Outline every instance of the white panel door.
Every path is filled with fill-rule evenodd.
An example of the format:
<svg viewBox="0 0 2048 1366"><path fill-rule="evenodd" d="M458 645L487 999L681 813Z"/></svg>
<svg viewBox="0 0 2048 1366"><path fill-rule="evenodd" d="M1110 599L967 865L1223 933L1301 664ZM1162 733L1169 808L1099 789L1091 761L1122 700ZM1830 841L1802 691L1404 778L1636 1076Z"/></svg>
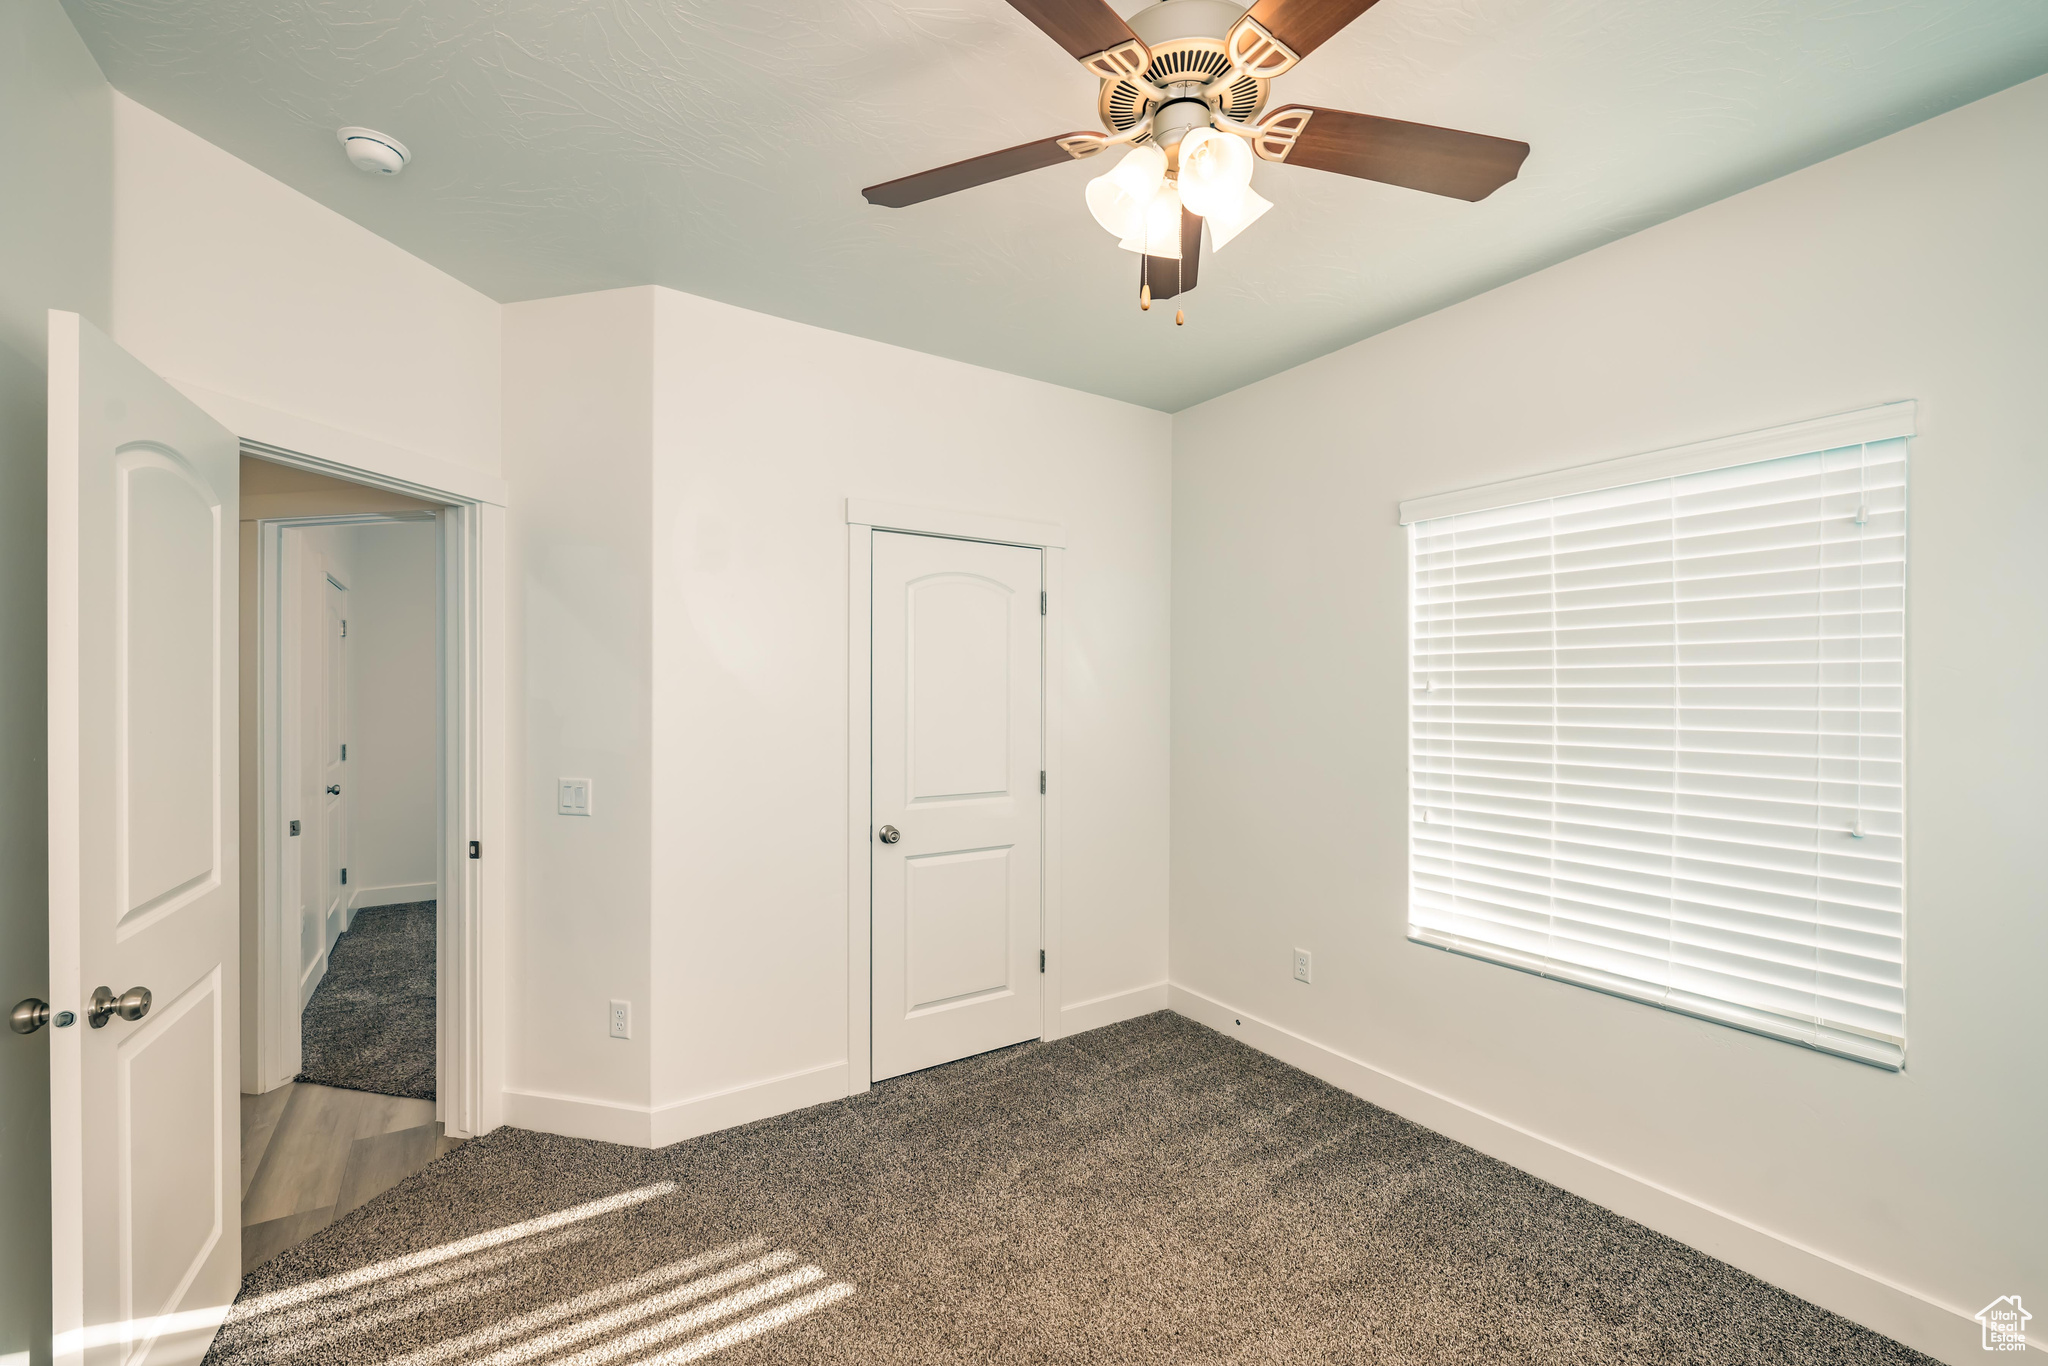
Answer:
<svg viewBox="0 0 2048 1366"><path fill-rule="evenodd" d="M349 882L348 861L347 785L343 775L347 730L347 591L330 576L323 579L321 702L318 714L321 733L317 777L324 866L322 902L324 949L330 948L345 926Z"/></svg>
<svg viewBox="0 0 2048 1366"><path fill-rule="evenodd" d="M1043 1035L1041 973L1042 557L1040 550L878 531L873 552L872 697L873 1080L898 1075Z"/></svg>
<svg viewBox="0 0 2048 1366"><path fill-rule="evenodd" d="M47 572L51 1005L77 1018L51 1035L54 1320L57 1362L91 1366L165 1366L199 1359L239 1286L236 667L238 442L232 435L74 313L50 314ZM95 1008L98 987L121 999L121 1009Z"/></svg>

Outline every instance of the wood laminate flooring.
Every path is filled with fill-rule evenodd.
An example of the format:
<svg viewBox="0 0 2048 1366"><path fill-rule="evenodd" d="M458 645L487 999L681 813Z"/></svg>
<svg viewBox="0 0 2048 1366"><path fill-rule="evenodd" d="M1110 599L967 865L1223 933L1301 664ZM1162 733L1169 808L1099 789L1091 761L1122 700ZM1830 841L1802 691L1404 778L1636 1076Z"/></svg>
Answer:
<svg viewBox="0 0 2048 1366"><path fill-rule="evenodd" d="M297 1082L266 1093L242 1096L243 1270L245 1275L463 1143L445 1136L431 1100L394 1097Z"/></svg>

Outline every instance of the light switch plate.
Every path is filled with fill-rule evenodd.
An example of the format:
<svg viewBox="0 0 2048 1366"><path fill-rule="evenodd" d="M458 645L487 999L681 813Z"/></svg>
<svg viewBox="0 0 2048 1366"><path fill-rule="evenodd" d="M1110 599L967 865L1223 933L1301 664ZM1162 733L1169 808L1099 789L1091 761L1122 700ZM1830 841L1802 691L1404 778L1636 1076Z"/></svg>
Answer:
<svg viewBox="0 0 2048 1366"><path fill-rule="evenodd" d="M584 778L558 778L558 815L591 816L591 781Z"/></svg>
<svg viewBox="0 0 2048 1366"><path fill-rule="evenodd" d="M1295 948L1293 952L1293 975L1296 980L1309 985L1312 981L1312 954L1305 949Z"/></svg>
<svg viewBox="0 0 2048 1366"><path fill-rule="evenodd" d="M614 999L609 1002L609 1036L618 1039L631 1039L631 1007L629 1001Z"/></svg>

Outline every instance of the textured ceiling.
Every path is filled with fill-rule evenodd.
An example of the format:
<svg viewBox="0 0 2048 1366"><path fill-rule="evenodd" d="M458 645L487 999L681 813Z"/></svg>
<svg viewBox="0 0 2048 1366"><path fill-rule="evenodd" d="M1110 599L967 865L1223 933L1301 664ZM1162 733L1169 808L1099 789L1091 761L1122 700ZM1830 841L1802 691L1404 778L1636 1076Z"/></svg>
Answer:
<svg viewBox="0 0 2048 1366"><path fill-rule="evenodd" d="M1277 208L1204 267L1185 328L1135 307L1136 263L1088 218L1081 189L1107 162L1072 163L899 211L867 206L858 187L1034 138L1094 126L1095 81L1001 0L65 0L115 87L493 297L508 301L650 282L840 330L1173 411L2048 70L2048 2L1999 0L1385 0L1276 84L1274 101L1315 103L1518 138L1535 147L1521 178L1478 206L1282 165L1259 165L1255 185ZM370 178L347 165L332 130L348 123L382 129L409 143L415 161L398 179Z"/></svg>

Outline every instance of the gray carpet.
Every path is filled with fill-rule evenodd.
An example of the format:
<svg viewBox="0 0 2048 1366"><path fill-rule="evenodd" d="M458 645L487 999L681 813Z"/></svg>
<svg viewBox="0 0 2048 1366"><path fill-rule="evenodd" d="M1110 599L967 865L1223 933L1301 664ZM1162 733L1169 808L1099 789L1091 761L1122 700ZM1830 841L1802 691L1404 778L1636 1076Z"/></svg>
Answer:
<svg viewBox="0 0 2048 1366"><path fill-rule="evenodd" d="M527 1363L1013 1363L1755 1363L1759 1366L1924 1362L1928 1359L1664 1237L1374 1107L1175 1015L1162 1013L1048 1044L1029 1044L877 1085L870 1093L652 1152L503 1128L448 1155L253 1274L207 1360L225 1366L397 1362L405 1366L523 1366Z"/></svg>
<svg viewBox="0 0 2048 1366"><path fill-rule="evenodd" d="M436 995L436 901L361 908L330 951L327 970L302 1015L302 1069L296 1080L399 1097L435 1099Z"/></svg>

